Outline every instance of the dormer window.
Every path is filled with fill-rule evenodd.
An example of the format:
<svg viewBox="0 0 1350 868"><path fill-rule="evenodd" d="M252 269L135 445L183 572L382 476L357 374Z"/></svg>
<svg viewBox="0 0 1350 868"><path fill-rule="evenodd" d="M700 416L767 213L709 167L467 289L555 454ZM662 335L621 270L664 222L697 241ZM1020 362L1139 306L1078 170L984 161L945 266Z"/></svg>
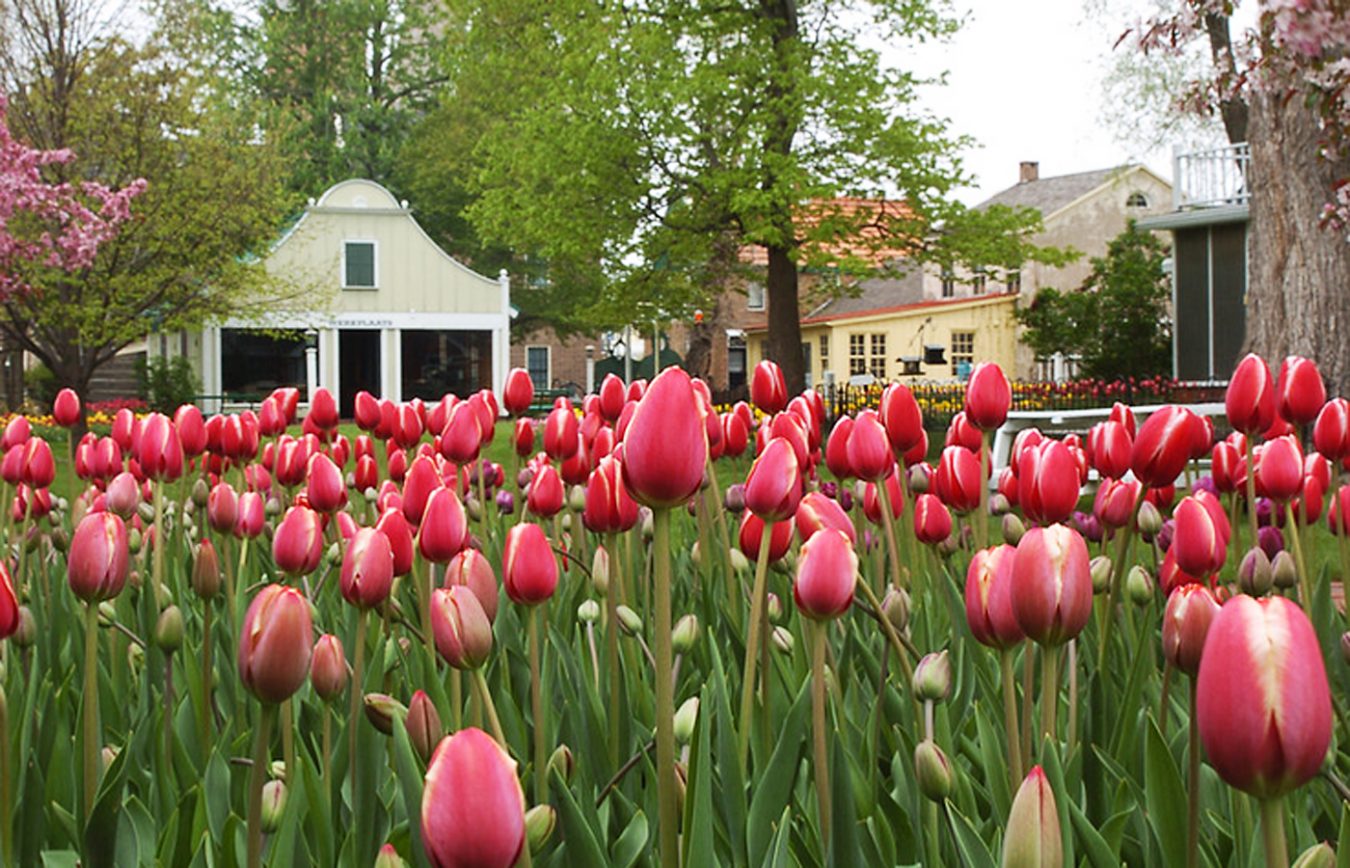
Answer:
<svg viewBox="0 0 1350 868"><path fill-rule="evenodd" d="M345 241L343 247L342 267L343 289L377 289L377 266L376 243L372 241Z"/></svg>
<svg viewBox="0 0 1350 868"><path fill-rule="evenodd" d="M1126 208L1139 209L1143 209L1149 207L1149 203L1146 195L1143 192L1135 191L1129 194L1126 203Z"/></svg>
<svg viewBox="0 0 1350 868"><path fill-rule="evenodd" d="M762 283L751 282L746 286L747 298L747 309L753 311L761 311L765 309L765 287Z"/></svg>

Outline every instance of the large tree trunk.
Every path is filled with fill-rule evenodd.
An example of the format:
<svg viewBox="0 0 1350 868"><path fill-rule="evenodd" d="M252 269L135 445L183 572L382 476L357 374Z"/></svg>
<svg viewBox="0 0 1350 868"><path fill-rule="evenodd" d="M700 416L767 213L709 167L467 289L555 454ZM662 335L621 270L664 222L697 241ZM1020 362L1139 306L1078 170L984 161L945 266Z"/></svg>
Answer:
<svg viewBox="0 0 1350 868"><path fill-rule="evenodd" d="M768 247L768 268L766 292L768 323L767 355L782 368L789 395L803 391L805 384L804 359L802 349L798 294L798 270L787 248Z"/></svg>
<svg viewBox="0 0 1350 868"><path fill-rule="evenodd" d="M1288 354L1304 355L1317 363L1333 394L1345 394L1350 382L1350 291L1350 246L1343 233L1322 228L1318 218L1336 179L1350 175L1350 160L1330 164L1319 155L1321 135L1301 97L1256 94L1250 104L1251 190L1248 257L1247 346L1275 366Z"/></svg>

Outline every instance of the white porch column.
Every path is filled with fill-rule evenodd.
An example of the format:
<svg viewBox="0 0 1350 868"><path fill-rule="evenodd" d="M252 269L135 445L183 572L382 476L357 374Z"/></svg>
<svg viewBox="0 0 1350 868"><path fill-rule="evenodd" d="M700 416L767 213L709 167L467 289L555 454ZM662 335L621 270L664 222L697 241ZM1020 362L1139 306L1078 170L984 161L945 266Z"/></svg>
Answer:
<svg viewBox="0 0 1350 868"><path fill-rule="evenodd" d="M305 349L306 369L306 402L311 403L318 387L319 377L317 334L313 342L308 342Z"/></svg>
<svg viewBox="0 0 1350 868"><path fill-rule="evenodd" d="M493 388L499 395L504 388L506 376L510 366L510 322L511 318L510 295L510 284L508 272L503 268L499 273L498 280L501 299L501 325L493 331Z"/></svg>
<svg viewBox="0 0 1350 868"><path fill-rule="evenodd" d="M401 341L402 329L395 328L390 329L392 348L391 382L386 396L397 403L402 401L402 385L403 379Z"/></svg>

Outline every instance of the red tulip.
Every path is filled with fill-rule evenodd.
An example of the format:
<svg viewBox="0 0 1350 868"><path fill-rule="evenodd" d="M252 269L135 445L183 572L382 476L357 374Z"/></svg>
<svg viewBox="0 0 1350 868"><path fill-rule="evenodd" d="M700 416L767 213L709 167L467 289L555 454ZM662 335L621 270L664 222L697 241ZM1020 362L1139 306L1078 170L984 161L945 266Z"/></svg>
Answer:
<svg viewBox="0 0 1350 868"><path fill-rule="evenodd" d="M966 411L961 411L954 415L947 429L944 442L944 446L961 446L976 454L983 448L983 436L980 430L970 420ZM908 461L908 453L906 454L907 463L914 463Z"/></svg>
<svg viewBox="0 0 1350 868"><path fill-rule="evenodd" d="M1150 489L1171 485L1184 467L1195 444L1195 426L1197 418L1191 410L1175 405L1168 405L1150 415L1140 428L1134 442L1132 457L1132 471Z"/></svg>
<svg viewBox="0 0 1350 868"><path fill-rule="evenodd" d="M771 438L785 438L792 446L797 458L799 468L805 473L811 465L811 455L810 436L807 431L807 426L797 414L785 412L777 415L766 425L761 427L760 432L764 439L758 445L757 451L761 451Z"/></svg>
<svg viewBox="0 0 1350 868"><path fill-rule="evenodd" d="M356 393L354 400L354 420L360 429L367 432L373 431L380 422L380 407L379 400L367 391L361 390Z"/></svg>
<svg viewBox="0 0 1350 868"><path fill-rule="evenodd" d="M468 587L456 585L448 588L437 588L432 592L431 609L431 620L436 648L441 657L452 667L463 670L476 669L486 663L491 651L493 638L491 622L477 596Z"/></svg>
<svg viewBox="0 0 1350 868"><path fill-rule="evenodd" d="M288 424L294 420L297 412L299 399L299 390L294 387L281 387L273 391L272 395L277 398L283 412L284 417Z"/></svg>
<svg viewBox="0 0 1350 868"><path fill-rule="evenodd" d="M343 647L339 638L332 634L324 634L318 639L313 648L310 680L316 694L326 702L331 702L346 688L349 676Z"/></svg>
<svg viewBox="0 0 1350 868"><path fill-rule="evenodd" d="M964 593L967 623L975 639L986 646L1002 650L1012 648L1024 639L1025 635L1013 611L1013 580L1012 575L1016 550L1013 546L1004 544L975 552L968 569Z"/></svg>
<svg viewBox="0 0 1350 868"><path fill-rule="evenodd" d="M306 506L297 505L288 509L277 527L272 540L273 558L278 568L289 575L305 575L314 571L320 563L324 549L322 520L318 513Z"/></svg>
<svg viewBox="0 0 1350 868"><path fill-rule="evenodd" d="M702 485L708 453L706 434L697 397L687 374L677 366L661 372L649 386L638 405L624 435L623 475L630 492L638 502L653 508L668 508L685 503Z"/></svg>
<svg viewBox="0 0 1350 868"><path fill-rule="evenodd" d="M325 453L315 453L310 458L307 465L307 477L306 494L310 507L320 512L330 514L338 510L346 503L347 497L346 489L342 474L335 463Z"/></svg>
<svg viewBox="0 0 1350 868"><path fill-rule="evenodd" d="M340 576L340 589L343 597L351 604L361 609L371 609L379 606L389 595L394 573L394 557L389 538L375 528L361 528L355 534L345 550Z"/></svg>
<svg viewBox="0 0 1350 868"><path fill-rule="evenodd" d="M582 516L583 524L594 533L616 533L631 529L636 523L638 515L638 505L632 498L622 480L622 470L618 460L612 456L605 456L591 473L586 488L586 501Z"/></svg>
<svg viewBox="0 0 1350 868"><path fill-rule="evenodd" d="M402 490L402 509L409 523L415 527L421 524L428 501L433 491L443 487L434 462L428 457L419 455L412 463L407 473Z"/></svg>
<svg viewBox="0 0 1350 868"><path fill-rule="evenodd" d="M876 525L882 525L884 521L878 486L883 483L868 482L864 488L863 507L865 517L872 523ZM893 472L885 478L886 493L889 499L892 517L897 519L903 514L905 506L904 491L900 485L897 470Z"/></svg>
<svg viewBox="0 0 1350 868"><path fill-rule="evenodd" d="M239 512L238 505L238 497L232 486L225 482L220 482L212 487L208 495L207 506L208 521L212 529L220 533L231 533L238 521Z"/></svg>
<svg viewBox="0 0 1350 868"><path fill-rule="evenodd" d="M1089 433L1088 441L1093 463L1101 476L1110 479L1118 479L1124 476L1130 469L1133 450L1133 439L1124 425L1118 422L1108 421L1094 426Z"/></svg>
<svg viewBox="0 0 1350 868"><path fill-rule="evenodd" d="M1195 676L1199 670L1202 653L1210 626L1220 610L1220 604L1212 591L1204 585L1191 583L1175 588L1168 595L1162 629L1162 637L1164 656L1173 667L1188 675Z"/></svg>
<svg viewBox="0 0 1350 868"><path fill-rule="evenodd" d="M983 483L979 456L961 446L948 446L943 451L934 478L934 491L952 510L964 514L976 509L980 501L980 487Z"/></svg>
<svg viewBox="0 0 1350 868"><path fill-rule="evenodd" d="M802 495L802 482L796 456L789 442L782 438L773 438L752 465L745 484L745 500L747 508L766 521L779 522L789 520L796 511Z"/></svg>
<svg viewBox="0 0 1350 868"><path fill-rule="evenodd" d="M576 415L571 406L554 407L545 419L543 442L545 451L553 460L562 460L574 454L579 447L579 423Z"/></svg>
<svg viewBox="0 0 1350 868"><path fill-rule="evenodd" d="M1317 451L1332 461L1338 461L1350 453L1350 402L1338 396L1327 402L1317 416L1313 431L1313 441Z"/></svg>
<svg viewBox="0 0 1350 868"><path fill-rule="evenodd" d="M265 520L265 512L263 498L258 492L249 491L239 495L238 516L237 524L234 531L236 536L240 538L255 538L261 534Z"/></svg>
<svg viewBox="0 0 1350 868"><path fill-rule="evenodd" d="M1004 423L1011 405L1011 389L1005 374L997 364L984 362L976 365L970 375L966 390L965 411L970 422L982 431L993 431Z"/></svg>
<svg viewBox="0 0 1350 868"><path fill-rule="evenodd" d="M457 554L447 566L442 586L448 588L459 586L467 587L478 599L489 621L495 621L498 605L498 590L497 579L490 562L478 549L466 548Z"/></svg>
<svg viewBox="0 0 1350 868"><path fill-rule="evenodd" d="M116 597L123 588L129 572L129 554L127 530L121 518L109 512L88 513L79 523L71 540L67 557L68 582L75 595L88 604Z"/></svg>
<svg viewBox="0 0 1350 868"><path fill-rule="evenodd" d="M512 435L512 444L517 455L523 458L529 456L534 450L535 435L533 422L527 418L516 419Z"/></svg>
<svg viewBox="0 0 1350 868"><path fill-rule="evenodd" d="M1232 493L1241 490L1245 485L1246 473L1245 456L1229 442L1221 441L1214 446L1211 458L1211 471L1215 486L1221 493Z"/></svg>
<svg viewBox="0 0 1350 868"><path fill-rule="evenodd" d="M935 545L944 541L951 535L953 524L951 515L945 504L936 495L925 492L916 497L914 516L914 531L917 539L926 544Z"/></svg>
<svg viewBox="0 0 1350 868"><path fill-rule="evenodd" d="M421 439L423 432L422 418L413 404L403 404L398 409L398 420L392 438L397 445L405 449L415 446Z"/></svg>
<svg viewBox="0 0 1350 868"><path fill-rule="evenodd" d="M195 458L205 452L207 439L204 419L199 408L192 404L185 404L180 406L174 414L173 421L180 443L186 457Z"/></svg>
<svg viewBox="0 0 1350 868"><path fill-rule="evenodd" d="M622 379L613 373L609 373L603 379L598 392L599 404L600 411L605 420L612 424L616 422L626 402L626 390Z"/></svg>
<svg viewBox="0 0 1350 868"><path fill-rule="evenodd" d="M414 546L413 531L400 508L391 506L382 509L380 517L374 527L389 540L393 559L395 576L402 576L411 573L414 559Z"/></svg>
<svg viewBox="0 0 1350 868"><path fill-rule="evenodd" d="M1276 385L1277 402L1279 415L1291 424L1304 425L1314 422L1326 401L1326 389L1321 375L1315 363L1303 357L1291 355L1285 358L1281 366Z"/></svg>
<svg viewBox="0 0 1350 868"><path fill-rule="evenodd" d="M527 500L528 508L532 514L547 518L557 514L563 508L564 494L563 483L556 469L551 464L544 464L537 471L530 485Z"/></svg>
<svg viewBox="0 0 1350 868"><path fill-rule="evenodd" d="M463 401L456 404L449 410L444 428L440 434L440 452L448 461L461 465L476 461L480 453L482 436L479 414L471 404Z"/></svg>
<svg viewBox="0 0 1350 868"><path fill-rule="evenodd" d="M795 523L798 535L804 543L814 534L823 530L836 530L845 534L851 542L856 542L856 531L848 516L837 501L815 490L803 496L795 514Z"/></svg>
<svg viewBox="0 0 1350 868"><path fill-rule="evenodd" d="M766 359L757 364L752 374L750 387L751 401L762 413L771 416L781 412L786 408L788 401L787 389L784 376L779 366L774 362Z"/></svg>
<svg viewBox="0 0 1350 868"><path fill-rule="evenodd" d="M129 408L124 407L115 414L111 428L110 435L124 453L132 453L139 422ZM22 439L27 440L26 422ZM6 448L8 448L8 438L9 429L7 429ZM11 427L15 423L11 422Z"/></svg>
<svg viewBox="0 0 1350 868"><path fill-rule="evenodd" d="M1042 645L1059 645L1076 636L1086 624L1092 612L1092 587L1087 546L1080 534L1063 525L1029 529L1017 546L1012 572L1013 611L1019 625L1028 637Z"/></svg>
<svg viewBox="0 0 1350 868"><path fill-rule="evenodd" d="M557 586L558 578L557 563L547 537L538 525L526 523L516 525L508 532L502 556L504 586L508 596L514 602L525 605L536 605L545 602L551 598Z"/></svg>
<svg viewBox="0 0 1350 868"><path fill-rule="evenodd" d="M52 415L57 425L67 428L75 426L79 420L81 413L81 403L78 395L73 389L63 388L57 394L53 404Z"/></svg>
<svg viewBox="0 0 1350 868"><path fill-rule="evenodd" d="M1029 519L1044 524L1061 522L1069 517L1077 505L1080 483L1077 464L1069 449L1060 441L1046 440L1022 454L1018 471L1019 487L1018 503Z"/></svg>
<svg viewBox="0 0 1350 868"><path fill-rule="evenodd" d="M124 519L129 519L136 509L140 501L139 487L134 477L129 472L121 472L109 483L106 492L106 505L109 510ZM237 521L237 498L230 505ZM211 506L208 499L208 517L214 528ZM227 527L222 532L233 531L234 521Z"/></svg>
<svg viewBox="0 0 1350 868"><path fill-rule="evenodd" d="M337 427L339 419L337 404L331 392L325 386L316 389L310 400L310 407L307 419L312 421L313 425L322 430L331 430Z"/></svg>
<svg viewBox="0 0 1350 868"><path fill-rule="evenodd" d="M909 388L900 383L893 383L884 390L880 404L879 413L892 448L896 455L903 455L919 443L923 436L922 412Z"/></svg>
<svg viewBox="0 0 1350 868"><path fill-rule="evenodd" d="M895 462L887 434L876 412L871 410L863 410L857 417L848 437L846 447L849 467L857 478L869 481L881 479L889 473Z"/></svg>
<svg viewBox="0 0 1350 868"><path fill-rule="evenodd" d="M1124 527L1130 523L1133 518L1136 505L1139 501L1140 484L1137 480L1106 479L1099 487L1094 500L1093 513L1104 528L1113 529Z"/></svg>
<svg viewBox="0 0 1350 868"><path fill-rule="evenodd" d="M524 798L517 775L515 763L493 739L479 729L469 727L443 739L430 760L423 790L421 822L423 846L432 868L512 868L525 845Z"/></svg>
<svg viewBox="0 0 1350 868"><path fill-rule="evenodd" d="M1304 611L1287 598L1238 595L1226 602L1211 625L1200 662L1197 689L1197 720L1205 752L1213 768L1230 786L1264 799L1275 798L1298 787L1319 773L1330 741L1332 722L1330 690L1317 637Z"/></svg>
<svg viewBox="0 0 1350 868"><path fill-rule="evenodd" d="M501 405L510 415L520 417L528 411L534 399L534 386L533 381L526 369L517 367L511 369L507 374L501 393Z"/></svg>
<svg viewBox="0 0 1350 868"><path fill-rule="evenodd" d="M730 457L738 457L743 454L748 445L749 433L749 428L739 414L731 413L721 416L721 423L723 427L723 453Z"/></svg>
<svg viewBox="0 0 1350 868"><path fill-rule="evenodd" d="M852 543L844 533L836 530L823 530L814 535L802 545L793 590L794 600L803 616L818 621L834 619L845 613L851 604L857 579L858 561Z"/></svg>
<svg viewBox="0 0 1350 868"><path fill-rule="evenodd" d="M1270 427L1275 419L1276 406L1274 385L1268 366L1258 355L1248 353L1238 364L1228 384L1225 399L1226 416L1233 428L1250 436L1260 434Z"/></svg>
<svg viewBox="0 0 1350 868"><path fill-rule="evenodd" d="M50 486L55 478L55 466L52 450L46 440L40 437L32 437L23 446L22 480L32 488L45 488Z"/></svg>
<svg viewBox="0 0 1350 868"><path fill-rule="evenodd" d="M312 651L312 623L309 603L298 590L277 584L269 584L260 591L249 606L242 625L237 657L240 677L246 688L264 703L279 704L292 696L308 677Z"/></svg>
<svg viewBox="0 0 1350 868"><path fill-rule="evenodd" d="M435 489L428 497L417 539L419 551L426 560L435 563L448 563L468 542L467 516L455 491L442 486Z"/></svg>
<svg viewBox="0 0 1350 868"><path fill-rule="evenodd" d="M763 521L753 513L747 510L743 513L738 534L738 546L750 561L754 561L758 559L765 526ZM772 526L768 556L769 562L776 562L785 556L791 544L794 528L791 522L776 522Z"/></svg>
<svg viewBox="0 0 1350 868"><path fill-rule="evenodd" d="M1285 435L1263 444L1260 454L1260 459L1256 466L1257 482L1265 495L1281 503L1286 502L1296 495L1301 487L1303 466L1303 455L1297 439L1292 435Z"/></svg>
<svg viewBox="0 0 1350 868"><path fill-rule="evenodd" d="M171 420L159 413L152 413L142 421L136 457L145 476L153 480L174 481L182 475L184 458L182 447Z"/></svg>
<svg viewBox="0 0 1350 868"><path fill-rule="evenodd" d="M1196 576L1206 576L1221 569L1226 559L1227 552L1226 517L1221 524L1197 497L1185 497L1177 507L1174 513L1175 526L1169 554L1174 554L1177 566L1186 573Z"/></svg>
<svg viewBox="0 0 1350 868"><path fill-rule="evenodd" d="M846 414L838 418L826 443L824 457L826 466L834 477L839 480L844 480L854 476L848 453L848 443L854 424L854 418Z"/></svg>

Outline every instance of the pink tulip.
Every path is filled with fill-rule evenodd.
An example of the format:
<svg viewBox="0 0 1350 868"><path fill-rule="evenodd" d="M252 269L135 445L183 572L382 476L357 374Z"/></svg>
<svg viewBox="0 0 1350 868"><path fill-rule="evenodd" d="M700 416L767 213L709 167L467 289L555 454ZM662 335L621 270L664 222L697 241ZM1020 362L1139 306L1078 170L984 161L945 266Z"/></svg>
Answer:
<svg viewBox="0 0 1350 868"><path fill-rule="evenodd" d="M1021 453L1018 471L1019 487L1018 503L1027 517L1036 522L1046 524L1064 521L1071 515L1077 505L1080 483L1076 461L1066 445L1057 440L1045 440L1036 446Z"/></svg>
<svg viewBox="0 0 1350 868"><path fill-rule="evenodd" d="M1306 358L1291 355L1285 358L1281 366L1276 384L1277 406L1280 417L1295 425L1304 425L1314 422L1326 401L1326 387L1315 363Z"/></svg>
<svg viewBox="0 0 1350 868"><path fill-rule="evenodd" d="M1173 667L1188 675L1195 676L1198 672L1207 635L1214 619L1220 611L1220 604L1212 591L1204 585L1192 583L1175 588L1168 596L1162 626L1162 637L1164 656Z"/></svg>
<svg viewBox="0 0 1350 868"><path fill-rule="evenodd" d="M1013 611L1019 626L1028 637L1042 645L1056 646L1074 638L1085 626L1092 613L1092 587L1087 546L1080 534L1064 525L1057 524L1028 530L1017 546L1012 571Z"/></svg>
<svg viewBox="0 0 1350 868"><path fill-rule="evenodd" d="M1338 461L1350 453L1350 401L1337 396L1323 406L1316 419L1313 430L1313 441L1317 451L1332 461Z"/></svg>
<svg viewBox="0 0 1350 868"><path fill-rule="evenodd" d="M485 664L491 652L493 640L492 622L485 612L477 596L467 586L458 585L447 588L439 588L432 591L431 620L436 648L441 657L453 668L465 670L476 669Z"/></svg>
<svg viewBox="0 0 1350 868"><path fill-rule="evenodd" d="M553 460L562 460L574 454L579 447L579 422L570 404L553 408L545 419L544 432L544 450Z"/></svg>
<svg viewBox="0 0 1350 868"><path fill-rule="evenodd" d="M802 479L796 455L790 443L782 438L773 438L756 459L750 470L745 483L745 499L747 508L766 521L779 522L788 520L795 514L802 495Z"/></svg>
<svg viewBox="0 0 1350 868"><path fill-rule="evenodd" d="M388 597L393 580L394 558L390 540L381 532L373 528L361 528L355 533L344 554L340 577L340 587L342 595L349 603L362 609L376 608Z"/></svg>
<svg viewBox="0 0 1350 868"><path fill-rule="evenodd" d="M237 538L255 538L261 534L265 520L265 506L261 495L257 492L249 491L239 495L238 518L234 533Z"/></svg>
<svg viewBox="0 0 1350 868"><path fill-rule="evenodd" d="M535 605L545 602L552 597L558 583L558 568L551 546L542 529L535 524L517 524L508 532L502 555L503 579L508 598L519 604Z"/></svg>
<svg viewBox="0 0 1350 868"><path fill-rule="evenodd" d="M1254 354L1248 353L1238 364L1229 382L1225 398L1225 405L1228 419L1233 428L1250 436L1260 434L1270 427L1275 418L1276 408L1275 389L1269 369L1264 360Z"/></svg>
<svg viewBox="0 0 1350 868"><path fill-rule="evenodd" d="M893 383L884 390L880 404L879 413L894 453L903 456L924 438L922 412L910 389L903 384Z"/></svg>
<svg viewBox="0 0 1350 868"><path fill-rule="evenodd" d="M184 462L183 450L172 421L161 413L152 413L142 421L136 456L144 475L153 480L174 481L182 475Z"/></svg>
<svg viewBox="0 0 1350 868"><path fill-rule="evenodd" d="M980 501L980 487L983 482L979 456L961 446L948 446L943 450L934 479L934 491L952 511L964 514L977 508Z"/></svg>
<svg viewBox="0 0 1350 868"><path fill-rule="evenodd" d="M478 599L489 621L495 621L498 605L498 588L497 577L489 560L478 549L466 548L456 555L447 566L442 586L448 588L459 586L467 587Z"/></svg>
<svg viewBox="0 0 1350 868"><path fill-rule="evenodd" d="M702 485L708 454L706 434L699 402L688 375L679 367L670 367L661 372L646 390L625 431L623 441L624 453L622 466L625 483L636 501L653 508L668 508L684 504Z"/></svg>
<svg viewBox="0 0 1350 868"><path fill-rule="evenodd" d="M516 764L494 740L481 730L469 727L443 739L431 758L423 789L421 818L423 846L432 868L512 868L525 845L524 798L516 772Z"/></svg>
<svg viewBox="0 0 1350 868"><path fill-rule="evenodd" d="M427 500L417 540L419 551L425 559L433 563L448 563L468 542L467 517L459 498L451 488L441 487L435 489Z"/></svg>
<svg viewBox="0 0 1350 868"><path fill-rule="evenodd" d="M412 530L401 510L396 507L385 507L382 512L374 527L388 538L393 556L394 576L404 576L411 572L414 559L414 542Z"/></svg>
<svg viewBox="0 0 1350 868"><path fill-rule="evenodd" d="M89 604L116 597L123 588L129 572L129 555L127 531L122 519L109 512L88 513L79 523L71 540L67 558L68 583L76 596Z"/></svg>
<svg viewBox="0 0 1350 868"><path fill-rule="evenodd" d="M1199 498L1192 496L1183 499L1174 512L1174 530L1169 554L1173 554L1179 568L1190 575L1206 576L1221 569L1227 557L1227 520L1221 513L1218 520Z"/></svg>
<svg viewBox="0 0 1350 868"><path fill-rule="evenodd" d="M853 475L866 481L876 481L886 476L894 465L895 460L887 434L875 410L863 410L857 417L847 440L847 461Z"/></svg>
<svg viewBox="0 0 1350 868"><path fill-rule="evenodd" d="M526 369L517 367L511 369L508 373L502 390L501 404L511 416L520 416L527 412L534 399L534 386L533 381Z"/></svg>
<svg viewBox="0 0 1350 868"><path fill-rule="evenodd" d="M1147 417L1134 440L1131 465L1134 473L1147 487L1156 488L1171 485L1184 467L1196 442L1195 427L1199 422L1194 413L1188 409L1174 405L1169 405Z"/></svg>
<svg viewBox="0 0 1350 868"><path fill-rule="evenodd" d="M1005 374L997 364L983 362L976 365L970 375L967 386L964 410L970 422L982 431L993 431L1004 423L1011 405L1011 389Z"/></svg>
<svg viewBox="0 0 1350 868"><path fill-rule="evenodd" d="M782 370L775 362L766 359L757 364L752 374L750 387L751 401L762 413L771 416L783 411L787 407L788 399L785 379Z"/></svg>
<svg viewBox="0 0 1350 868"><path fill-rule="evenodd" d="M802 545L793 590L794 598L801 614L813 620L829 620L842 616L851 604L857 579L858 560L849 538L839 530L821 530Z"/></svg>
<svg viewBox="0 0 1350 868"><path fill-rule="evenodd" d="M337 403L331 392L326 387L321 387L315 390L310 402L310 408L307 418L318 428L322 430L331 430L337 427L339 419Z"/></svg>
<svg viewBox="0 0 1350 868"><path fill-rule="evenodd" d="M753 513L747 510L743 513L738 534L738 547L749 560L754 561L758 559L765 526L763 521ZM776 562L785 556L791 544L793 533L793 525L789 522L775 522L772 526L768 556L770 563Z"/></svg>
<svg viewBox="0 0 1350 868"><path fill-rule="evenodd" d="M318 639L313 649L310 679L316 694L326 702L331 702L346 688L349 677L344 651L340 639L332 634L325 634Z"/></svg>
<svg viewBox="0 0 1350 868"><path fill-rule="evenodd" d="M1259 463L1256 468L1258 485L1265 495L1281 503L1287 502L1298 493L1302 482L1304 458L1297 439L1292 435L1284 435L1262 445Z"/></svg>
<svg viewBox="0 0 1350 868"><path fill-rule="evenodd" d="M73 427L79 420L81 413L81 403L78 395L73 389L63 388L57 394L53 404L52 415L57 425L67 428Z"/></svg>
<svg viewBox="0 0 1350 868"><path fill-rule="evenodd" d="M532 514L546 518L552 517L562 510L565 495L563 482L555 468L549 464L543 464L532 480L527 498L528 509Z"/></svg>
<svg viewBox="0 0 1350 868"><path fill-rule="evenodd" d="M1012 573L1016 551L1013 546L1004 544L975 552L968 570L964 592L967 623L976 640L989 647L1004 650L1014 647L1024 639L1025 635L1013 611L1012 600Z"/></svg>
<svg viewBox="0 0 1350 868"><path fill-rule="evenodd" d="M1235 788L1264 799L1275 798L1300 786L1319 773L1330 741L1332 724L1330 689L1317 636L1302 609L1286 598L1238 595L1226 602L1211 624L1200 662L1197 691L1197 720L1206 756L1221 778Z"/></svg>
<svg viewBox="0 0 1350 868"><path fill-rule="evenodd" d="M264 703L279 704L292 696L304 682L309 673L312 650L312 623L309 603L298 590L275 584L264 586L250 604L242 625L237 658L240 677L246 688Z"/></svg>
<svg viewBox="0 0 1350 868"><path fill-rule="evenodd" d="M184 404L179 407L173 417L174 426L186 457L193 458L205 453L207 438L204 419L199 408L193 404Z"/></svg>
<svg viewBox="0 0 1350 868"><path fill-rule="evenodd" d="M611 455L602 459L589 477L586 489L586 499L582 519L586 527L594 533L615 533L631 529L636 523L638 516L638 505L632 498L622 480L622 470L618 460Z"/></svg>
<svg viewBox="0 0 1350 868"><path fill-rule="evenodd" d="M799 537L806 543L814 534L824 530L836 530L845 534L851 543L856 543L856 531L850 519L836 500L825 495L818 491L813 491L803 497L795 513L795 523Z"/></svg>
<svg viewBox="0 0 1350 868"><path fill-rule="evenodd" d="M338 510L346 503L347 497L345 483L338 467L329 456L323 453L315 453L309 458L306 475L307 479L306 493L310 507L322 513L330 514Z"/></svg>
<svg viewBox="0 0 1350 868"><path fill-rule="evenodd" d="M306 506L292 506L285 514L277 527L272 540L273 559L280 570L292 576L307 575L317 569L324 551L322 520L318 513Z"/></svg>
<svg viewBox="0 0 1350 868"><path fill-rule="evenodd" d="M935 545L944 541L952 534L953 522L949 510L936 495L926 492L918 495L915 503L914 520L915 537L924 544Z"/></svg>
<svg viewBox="0 0 1350 868"><path fill-rule="evenodd" d="M1035 766L1025 778L1014 799L1005 832L1001 863L1004 868L1060 868L1064 861L1061 831L1054 792L1041 766Z"/></svg>

